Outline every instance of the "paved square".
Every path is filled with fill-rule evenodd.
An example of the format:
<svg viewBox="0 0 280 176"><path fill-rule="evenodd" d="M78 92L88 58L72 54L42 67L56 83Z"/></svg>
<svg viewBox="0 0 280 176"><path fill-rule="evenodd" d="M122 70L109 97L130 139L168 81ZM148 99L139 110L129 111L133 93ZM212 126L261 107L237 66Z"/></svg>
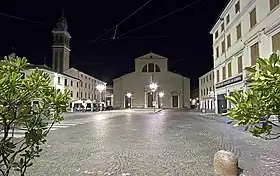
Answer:
<svg viewBox="0 0 280 176"><path fill-rule="evenodd" d="M214 153L220 149L226 149L234 152L240 157L240 166L245 169L245 175L268 175L273 176L280 172L279 159L280 154L278 141L266 142L239 131L224 123L203 117L196 113L175 111L170 111L166 110L155 114L147 113L122 112L104 113L96 113L81 115L78 113L76 119L93 118L88 123L55 130L50 134L42 156L32 168L28 171L27 175L32 176L44 175L61 176L67 176L102 175L123 176L127 175L134 176L162 176L166 175L175 176L179 175L186 176L202 176L213 175L212 161Z"/></svg>

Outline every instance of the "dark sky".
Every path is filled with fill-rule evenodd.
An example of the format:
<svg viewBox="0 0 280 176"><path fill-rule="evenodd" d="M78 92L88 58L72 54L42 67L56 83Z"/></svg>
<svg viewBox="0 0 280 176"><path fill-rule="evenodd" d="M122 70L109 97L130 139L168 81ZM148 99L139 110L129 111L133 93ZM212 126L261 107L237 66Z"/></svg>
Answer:
<svg viewBox="0 0 280 176"><path fill-rule="evenodd" d="M114 31L107 34L102 39L92 43L96 38L111 28L149 0L92 0L88 1L30 0L1 0L0 5L0 13L3 13L47 24L43 25L0 15L0 56L8 55L12 47L15 47L17 55L27 57L30 62L36 64L43 64L45 56L50 67L52 52L51 48L52 40L52 30L61 13L63 7L68 24L69 30L72 37L71 44L71 65L85 72L110 83L112 79L134 70L134 58L145 54L151 51L169 58L169 70L183 75L192 79L192 85L196 85L197 78L212 68L212 38L209 32L214 24L218 16L225 5L226 0L205 0L182 11L123 36L127 39L109 40L103 40L113 36ZM146 7L130 18L124 23L119 26L117 36L154 20L177 9L185 6L197 0L153 0ZM162 38L144 38L148 36L169 36Z"/></svg>

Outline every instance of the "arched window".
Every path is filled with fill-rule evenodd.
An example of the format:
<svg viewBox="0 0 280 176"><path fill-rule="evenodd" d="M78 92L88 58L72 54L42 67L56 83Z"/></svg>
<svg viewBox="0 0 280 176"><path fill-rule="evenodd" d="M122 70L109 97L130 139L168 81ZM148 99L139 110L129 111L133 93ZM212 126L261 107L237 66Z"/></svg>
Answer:
<svg viewBox="0 0 280 176"><path fill-rule="evenodd" d="M148 65L148 72L154 72L155 68L154 70L154 65L156 64L150 63Z"/></svg>
<svg viewBox="0 0 280 176"><path fill-rule="evenodd" d="M156 72L161 72L160 68L156 63L155 67L156 65L156 70L155 68Z"/></svg>
<svg viewBox="0 0 280 176"><path fill-rule="evenodd" d="M142 72L147 72L148 68L147 70L147 65L146 65L142 68Z"/></svg>
<svg viewBox="0 0 280 176"><path fill-rule="evenodd" d="M161 72L161 71L160 67L156 64L152 63L149 63L145 65L144 66L142 69L142 72Z"/></svg>

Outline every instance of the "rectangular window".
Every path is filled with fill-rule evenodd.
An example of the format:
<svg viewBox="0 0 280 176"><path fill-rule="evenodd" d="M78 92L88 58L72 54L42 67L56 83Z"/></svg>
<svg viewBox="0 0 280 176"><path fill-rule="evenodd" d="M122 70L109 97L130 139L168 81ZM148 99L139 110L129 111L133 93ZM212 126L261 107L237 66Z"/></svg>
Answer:
<svg viewBox="0 0 280 176"><path fill-rule="evenodd" d="M240 1L238 1L235 5L235 13L238 13L240 10Z"/></svg>
<svg viewBox="0 0 280 176"><path fill-rule="evenodd" d="M73 92L72 90L70 95L71 95L72 98L73 96Z"/></svg>
<svg viewBox="0 0 280 176"><path fill-rule="evenodd" d="M81 97L79 98L83 98L83 92L81 92Z"/></svg>
<svg viewBox="0 0 280 176"><path fill-rule="evenodd" d="M70 84L72 85L70 86L73 86L73 82L72 79Z"/></svg>
<svg viewBox="0 0 280 176"><path fill-rule="evenodd" d="M208 76L206 76L206 82L208 82Z"/></svg>
<svg viewBox="0 0 280 176"><path fill-rule="evenodd" d="M220 74L218 69L216 74L217 80L217 82L220 82Z"/></svg>
<svg viewBox="0 0 280 176"><path fill-rule="evenodd" d="M76 86L79 87L79 83L78 81Z"/></svg>
<svg viewBox="0 0 280 176"><path fill-rule="evenodd" d="M220 57L219 56L219 47L216 47L216 58Z"/></svg>
<svg viewBox="0 0 280 176"><path fill-rule="evenodd" d="M278 33L273 36L272 37L272 47L273 51L277 51L280 50L280 32Z"/></svg>
<svg viewBox="0 0 280 176"><path fill-rule="evenodd" d="M259 44L257 41L257 43L251 46L251 64L252 66L256 64L256 61L259 56Z"/></svg>
<svg viewBox="0 0 280 176"><path fill-rule="evenodd" d="M224 23L222 23L221 26L221 31L223 32L225 27Z"/></svg>
<svg viewBox="0 0 280 176"><path fill-rule="evenodd" d="M90 99L90 92L88 95L88 99Z"/></svg>
<svg viewBox="0 0 280 176"><path fill-rule="evenodd" d="M217 39L219 34L219 32L217 30L215 33L215 39Z"/></svg>
<svg viewBox="0 0 280 176"><path fill-rule="evenodd" d="M226 18L226 23L229 24L230 20L230 15L228 14Z"/></svg>
<svg viewBox="0 0 280 176"><path fill-rule="evenodd" d="M242 37L241 24L241 23L236 27L237 35L237 40L241 38Z"/></svg>
<svg viewBox="0 0 280 176"><path fill-rule="evenodd" d="M83 87L83 82L81 82L81 87Z"/></svg>
<svg viewBox="0 0 280 176"><path fill-rule="evenodd" d="M230 33L227 37L227 47L229 48L231 45L231 37Z"/></svg>
<svg viewBox="0 0 280 176"><path fill-rule="evenodd" d="M243 68L242 63L242 56L241 56L239 57L238 58L238 73L241 73L243 69L241 68Z"/></svg>
<svg viewBox="0 0 280 176"><path fill-rule="evenodd" d="M271 11L279 5L279 0L270 0L270 9Z"/></svg>
<svg viewBox="0 0 280 176"><path fill-rule="evenodd" d="M201 96L203 96L203 90L201 90Z"/></svg>
<svg viewBox="0 0 280 176"><path fill-rule="evenodd" d="M205 89L202 91L204 92L203 94L205 97Z"/></svg>
<svg viewBox="0 0 280 176"><path fill-rule="evenodd" d="M228 78L232 77L232 66L231 62L229 63L228 64Z"/></svg>
<svg viewBox="0 0 280 176"><path fill-rule="evenodd" d="M90 86L91 86L89 83L88 87L90 90Z"/></svg>
<svg viewBox="0 0 280 176"><path fill-rule="evenodd" d="M256 8L254 8L250 13L250 27L253 28L257 23L256 10Z"/></svg>
<svg viewBox="0 0 280 176"><path fill-rule="evenodd" d="M65 79L64 82L64 86L65 86L69 85L67 83L67 79Z"/></svg>
<svg viewBox="0 0 280 176"><path fill-rule="evenodd" d="M87 93L85 93L85 98L87 98Z"/></svg>
<svg viewBox="0 0 280 176"><path fill-rule="evenodd" d="M212 87L209 87L209 91L211 92L212 91Z"/></svg>
<svg viewBox="0 0 280 176"><path fill-rule="evenodd" d="M211 78L212 76L210 73L209 78L209 80L213 79Z"/></svg>
<svg viewBox="0 0 280 176"><path fill-rule="evenodd" d="M226 78L226 68L225 65L222 69L222 77L224 81Z"/></svg>
<svg viewBox="0 0 280 176"><path fill-rule="evenodd" d="M58 84L60 84L60 77L58 77Z"/></svg>
<svg viewBox="0 0 280 176"><path fill-rule="evenodd" d="M87 88L87 83L85 83L85 88Z"/></svg>
<svg viewBox="0 0 280 176"><path fill-rule="evenodd" d="M79 93L77 91L76 97L79 98Z"/></svg>
<svg viewBox="0 0 280 176"><path fill-rule="evenodd" d="M225 51L225 41L223 41L222 44L222 55Z"/></svg>

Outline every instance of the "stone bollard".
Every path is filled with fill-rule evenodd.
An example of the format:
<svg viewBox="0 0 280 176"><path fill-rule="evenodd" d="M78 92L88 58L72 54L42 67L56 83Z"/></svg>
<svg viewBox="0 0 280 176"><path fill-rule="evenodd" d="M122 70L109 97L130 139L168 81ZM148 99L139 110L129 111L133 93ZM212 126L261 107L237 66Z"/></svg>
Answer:
<svg viewBox="0 0 280 176"><path fill-rule="evenodd" d="M238 160L236 156L236 155L231 152L225 151L226 150L221 150L216 153L215 152L214 159L214 164L213 162L214 167L214 171L216 176L237 176L238 174Z"/></svg>

